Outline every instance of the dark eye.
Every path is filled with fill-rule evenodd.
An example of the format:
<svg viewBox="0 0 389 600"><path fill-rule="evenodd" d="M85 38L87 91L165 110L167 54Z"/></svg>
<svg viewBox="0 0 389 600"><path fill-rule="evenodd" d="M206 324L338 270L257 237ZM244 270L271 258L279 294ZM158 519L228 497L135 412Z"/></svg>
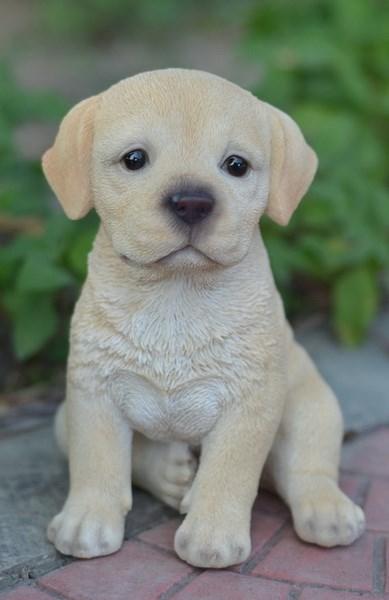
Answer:
<svg viewBox="0 0 389 600"><path fill-rule="evenodd" d="M122 161L125 167L129 170L138 170L144 167L147 161L147 155L145 151L141 149L137 149L129 152L123 156Z"/></svg>
<svg viewBox="0 0 389 600"><path fill-rule="evenodd" d="M247 171L249 167L248 163L245 159L241 157L236 155L232 155L225 160L223 164L223 168L228 171L229 174L235 177L242 177Z"/></svg>

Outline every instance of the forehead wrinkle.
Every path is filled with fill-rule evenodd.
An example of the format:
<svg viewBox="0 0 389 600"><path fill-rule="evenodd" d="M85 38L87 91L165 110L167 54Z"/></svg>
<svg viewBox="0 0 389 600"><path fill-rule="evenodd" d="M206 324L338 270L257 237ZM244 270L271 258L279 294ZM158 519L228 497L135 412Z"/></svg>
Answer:
<svg viewBox="0 0 389 600"><path fill-rule="evenodd" d="M217 151L223 151L229 141L233 145L235 140L242 147L245 141L258 144L258 133L253 112L253 96L222 80L212 80L195 77L184 78L163 75L165 76L134 77L123 81L103 93L100 114L100 126L102 131L116 130L121 138L125 140L119 132L125 128L125 120L129 121L128 129L130 134L132 126L139 135L144 131L144 137L166 139L175 136L174 145L181 152L200 147L206 143L215 147L219 145L224 147Z"/></svg>
<svg viewBox="0 0 389 600"><path fill-rule="evenodd" d="M96 124L96 129L108 137L110 133L124 140L126 136L126 128L130 135L151 137L155 137L156 133L163 139L167 133L176 136L176 142L187 141L191 146L198 140L198 136L207 126L209 119L204 103L185 94L175 95L166 93L166 102L161 101L160 89L158 98L149 98L142 96L134 97L134 93L120 98L118 102L111 103L106 100L103 106Z"/></svg>

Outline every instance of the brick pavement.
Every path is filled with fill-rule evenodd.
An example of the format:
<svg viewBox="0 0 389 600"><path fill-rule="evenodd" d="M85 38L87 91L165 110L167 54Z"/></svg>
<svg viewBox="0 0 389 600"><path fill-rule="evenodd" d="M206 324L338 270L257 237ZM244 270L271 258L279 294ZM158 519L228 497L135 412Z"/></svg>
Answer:
<svg viewBox="0 0 389 600"><path fill-rule="evenodd" d="M181 519L175 518L145 531L125 543L121 551L112 556L86 561L75 561L42 577L0 595L0 600L142 600L251 600L324 600L389 599L389 460L389 428L383 428L346 443L343 454L341 483L344 490L365 508L367 517L367 533L350 547L327 550L303 543L297 539L292 529L288 512L283 504L272 495L262 492L255 503L252 522L253 552L243 565L219 571L193 568L178 559L173 552L173 535Z"/></svg>

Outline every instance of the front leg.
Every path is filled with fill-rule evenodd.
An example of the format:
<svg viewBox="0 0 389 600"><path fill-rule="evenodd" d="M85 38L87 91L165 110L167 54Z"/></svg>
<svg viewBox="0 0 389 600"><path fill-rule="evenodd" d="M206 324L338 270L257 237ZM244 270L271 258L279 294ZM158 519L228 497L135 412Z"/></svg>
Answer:
<svg viewBox="0 0 389 600"><path fill-rule="evenodd" d="M199 469L188 499L188 513L184 521L176 533L175 542L175 550L182 559L195 566L209 568L221 568L245 561L251 550L250 531L251 511L258 489L260 475L280 421L283 402L282 394L271 395L265 394L264 403L254 399L249 407L245 404L238 404L226 410L214 429L207 437L203 445Z"/></svg>
<svg viewBox="0 0 389 600"><path fill-rule="evenodd" d="M94 388L92 379L89 391L79 383L69 385L66 406L67 430L70 476L70 491L62 511L52 520L48 528L48 537L60 552L82 558L89 558L113 553L119 549L123 541L125 517L132 504L131 485L131 431L117 407L105 391Z"/></svg>

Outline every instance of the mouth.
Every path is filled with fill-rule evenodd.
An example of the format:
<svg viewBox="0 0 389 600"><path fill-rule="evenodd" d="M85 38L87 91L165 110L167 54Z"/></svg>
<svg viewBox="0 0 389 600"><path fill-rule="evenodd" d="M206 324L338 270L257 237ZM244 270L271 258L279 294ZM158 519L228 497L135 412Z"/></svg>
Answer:
<svg viewBox="0 0 389 600"><path fill-rule="evenodd" d="M215 262L205 254L190 244L188 244L180 248L171 252L157 260L154 264L168 264L172 266L198 266Z"/></svg>
<svg viewBox="0 0 389 600"><path fill-rule="evenodd" d="M186 244L186 245L172 251L158 259L142 265L150 267L157 265L166 266L171 268L190 267L208 267L219 264L207 255L190 244ZM131 259L127 256L123 254L120 254L121 261L127 264L132 263Z"/></svg>
<svg viewBox="0 0 389 600"><path fill-rule="evenodd" d="M190 244L186 244L186 245L174 250L163 256L155 262L160 263L176 256L180 253L184 253L189 250L191 249L195 250Z"/></svg>

